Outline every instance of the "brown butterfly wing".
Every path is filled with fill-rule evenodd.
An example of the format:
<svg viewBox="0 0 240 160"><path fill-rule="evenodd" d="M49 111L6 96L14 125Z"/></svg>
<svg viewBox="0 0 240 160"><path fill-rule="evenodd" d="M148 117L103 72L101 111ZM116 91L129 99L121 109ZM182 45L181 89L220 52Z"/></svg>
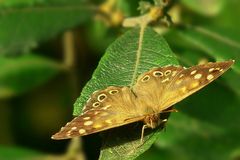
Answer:
<svg viewBox="0 0 240 160"><path fill-rule="evenodd" d="M183 70L173 79L164 92L162 96L162 98L161 109L165 109L175 104L180 101L199 90L213 81L223 74L223 73L229 69L234 62L234 61L230 60L230 61L211 63L209 63L201 65L194 66Z"/></svg>
<svg viewBox="0 0 240 160"><path fill-rule="evenodd" d="M153 108L154 112L158 113L167 108L171 106L197 91L205 86L217 78L225 72L235 61L224 61L226 62L209 63L207 64L194 66L190 68L185 69L181 67L172 66L156 68L147 72L140 76L136 84L133 89L137 96L139 100L145 101L147 108Z"/></svg>
<svg viewBox="0 0 240 160"><path fill-rule="evenodd" d="M140 76L139 77L136 83L133 88L133 90L137 97L137 101L141 101L137 103L144 105L139 105L139 107L143 107L139 110L143 110L146 113L159 113L159 105L161 104L163 95L165 94L166 89L169 85L174 79L183 69L183 67L178 66L166 66L168 67L163 67L155 68L145 73Z"/></svg>
<svg viewBox="0 0 240 160"><path fill-rule="evenodd" d="M51 137L54 139L64 139L91 134L94 133L116 127L137 121L142 120L144 117L137 112L138 111L137 107L134 103L136 98L135 96L128 87L109 87L104 90L98 91L94 93L88 101L86 105L83 109L83 114L77 117L70 122L57 133Z"/></svg>

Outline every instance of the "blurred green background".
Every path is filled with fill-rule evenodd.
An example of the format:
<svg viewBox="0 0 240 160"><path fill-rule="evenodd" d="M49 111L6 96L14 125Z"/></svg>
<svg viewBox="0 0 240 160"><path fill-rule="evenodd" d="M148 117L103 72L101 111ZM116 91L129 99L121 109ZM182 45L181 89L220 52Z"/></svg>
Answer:
<svg viewBox="0 0 240 160"><path fill-rule="evenodd" d="M67 159L69 140L55 141L49 138L54 133L68 121L72 119L73 105L87 81L91 78L92 73L97 66L100 59L109 45L127 30L120 25L124 17L139 16L138 5L139 0L123 0L119 1L109 0L104 1L88 0L0 0L0 160L19 159ZM218 61L232 59L236 60L234 67L223 76L204 89L176 105L180 113L173 113L170 117L166 130L149 150L137 158L153 160L161 159L166 160L200 160L204 159L221 160L240 160L240 154L240 62L240 32L239 28L240 0L172 0L167 10L177 26L172 28L156 27L156 31L162 34L182 65L187 66L195 65L200 62L211 61ZM77 159L97 159L101 144L100 137L96 134L82 138L82 147L78 153L82 155Z"/></svg>

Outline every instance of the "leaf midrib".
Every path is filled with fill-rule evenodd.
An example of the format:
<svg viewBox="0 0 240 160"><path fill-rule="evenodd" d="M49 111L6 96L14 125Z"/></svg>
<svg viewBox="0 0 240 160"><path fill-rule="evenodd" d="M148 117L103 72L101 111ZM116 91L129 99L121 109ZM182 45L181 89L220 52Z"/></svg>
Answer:
<svg viewBox="0 0 240 160"><path fill-rule="evenodd" d="M139 67L140 60L142 49L142 45L144 33L144 31L146 27L146 25L141 25L140 28L139 36L138 47L136 53L136 62L134 68L133 75L131 81L130 88L132 88L135 83L135 81L137 77L138 65Z"/></svg>

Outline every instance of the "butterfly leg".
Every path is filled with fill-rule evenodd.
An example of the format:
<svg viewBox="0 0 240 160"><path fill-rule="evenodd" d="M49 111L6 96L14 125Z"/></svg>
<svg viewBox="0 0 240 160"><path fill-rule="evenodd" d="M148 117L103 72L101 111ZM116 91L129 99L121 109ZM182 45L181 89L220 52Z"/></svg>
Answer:
<svg viewBox="0 0 240 160"><path fill-rule="evenodd" d="M163 130L164 128L164 132L166 132L166 128L165 124L168 120L169 119L164 119L160 122L160 126L162 123L164 126Z"/></svg>
<svg viewBox="0 0 240 160"><path fill-rule="evenodd" d="M148 125L144 124L142 128L141 137L141 143L143 143L144 131L147 127L148 129Z"/></svg>

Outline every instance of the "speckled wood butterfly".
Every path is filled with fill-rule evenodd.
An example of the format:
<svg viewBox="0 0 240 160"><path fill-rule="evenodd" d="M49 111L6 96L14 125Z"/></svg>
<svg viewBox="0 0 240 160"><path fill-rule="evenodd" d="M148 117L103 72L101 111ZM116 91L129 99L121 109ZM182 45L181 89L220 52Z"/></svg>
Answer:
<svg viewBox="0 0 240 160"><path fill-rule="evenodd" d="M140 75L136 83L132 88L124 86L123 87L111 86L105 89L94 92L89 99L83 109L83 113L79 116L75 118L59 131L59 132L52 136L52 139L65 139L77 136L82 136L98 132L120 126L139 121L143 121L145 125L143 126L142 135L145 128L155 128L165 120L160 120L159 114L173 105L202 88L217 78L230 68L234 61L228 61L204 64L191 67L186 69L182 67L170 66L154 68L147 72ZM174 111L174 109L169 111Z"/></svg>

